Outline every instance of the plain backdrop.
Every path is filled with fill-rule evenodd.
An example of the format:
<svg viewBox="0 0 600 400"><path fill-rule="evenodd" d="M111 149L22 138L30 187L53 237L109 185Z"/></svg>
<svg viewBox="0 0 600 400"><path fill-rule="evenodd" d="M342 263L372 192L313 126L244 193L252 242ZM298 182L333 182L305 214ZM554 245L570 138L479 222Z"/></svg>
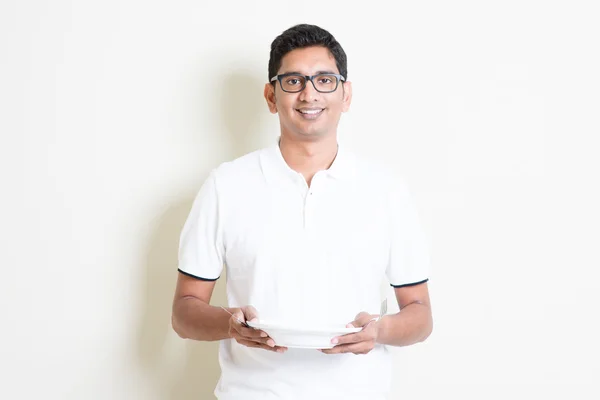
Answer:
<svg viewBox="0 0 600 400"><path fill-rule="evenodd" d="M278 117L270 114L262 97L271 40L296 23L313 23L331 31L346 49L355 100L339 126L340 141L357 152L383 160L410 184L431 248L433 265L430 286L436 326L428 342L396 350L392 399L600 399L598 284L600 230L599 117L600 104L599 15L593 1L455 1L383 2L183 1L161 2L134 0L75 1L3 0L0 4L0 399L53 399L176 400L210 399L218 377L217 344L181 340L170 328L170 310L176 276L178 237L195 195L212 167L274 142L279 132ZM213 304L225 304L223 279L218 284Z"/></svg>

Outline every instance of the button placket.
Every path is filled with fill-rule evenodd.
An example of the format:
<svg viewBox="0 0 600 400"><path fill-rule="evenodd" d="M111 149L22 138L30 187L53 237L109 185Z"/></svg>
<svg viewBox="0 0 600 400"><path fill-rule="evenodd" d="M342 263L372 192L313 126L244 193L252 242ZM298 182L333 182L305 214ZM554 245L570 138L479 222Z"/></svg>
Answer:
<svg viewBox="0 0 600 400"><path fill-rule="evenodd" d="M307 230L311 229L314 225L314 213L317 197L315 194L319 186L320 172L314 175L310 185L305 193L304 212L304 225Z"/></svg>
<svg viewBox="0 0 600 400"><path fill-rule="evenodd" d="M312 210L313 206L312 197L312 189L308 189L306 193L304 204L304 225L305 229L310 229L312 225Z"/></svg>

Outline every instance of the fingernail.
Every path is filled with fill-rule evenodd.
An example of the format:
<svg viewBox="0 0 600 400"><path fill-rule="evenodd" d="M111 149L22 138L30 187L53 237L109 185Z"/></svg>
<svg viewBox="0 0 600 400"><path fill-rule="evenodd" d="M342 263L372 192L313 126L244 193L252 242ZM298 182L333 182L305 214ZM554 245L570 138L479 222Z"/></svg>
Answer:
<svg viewBox="0 0 600 400"><path fill-rule="evenodd" d="M332 345L333 344L337 344L338 342L338 340L339 339L335 338L331 340Z"/></svg>
<svg viewBox="0 0 600 400"><path fill-rule="evenodd" d="M268 340L267 343L267 345L271 347L275 347L275 344L273 340Z"/></svg>
<svg viewBox="0 0 600 400"><path fill-rule="evenodd" d="M256 318L254 318L250 320L250 322L257 323L258 321L258 319Z"/></svg>
<svg viewBox="0 0 600 400"><path fill-rule="evenodd" d="M261 332L260 336L263 337L267 337L268 336L265 332Z"/></svg>

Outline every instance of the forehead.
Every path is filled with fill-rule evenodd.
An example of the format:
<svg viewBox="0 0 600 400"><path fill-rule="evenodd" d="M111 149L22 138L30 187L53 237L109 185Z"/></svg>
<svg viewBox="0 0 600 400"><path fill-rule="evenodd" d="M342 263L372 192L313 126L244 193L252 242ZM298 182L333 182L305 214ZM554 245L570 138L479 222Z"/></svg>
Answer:
<svg viewBox="0 0 600 400"><path fill-rule="evenodd" d="M318 46L320 47L310 47L293 50L285 55L282 59L281 66L278 72L279 74L291 72L298 72L309 75L321 71L330 71L339 74L334 57L327 48Z"/></svg>

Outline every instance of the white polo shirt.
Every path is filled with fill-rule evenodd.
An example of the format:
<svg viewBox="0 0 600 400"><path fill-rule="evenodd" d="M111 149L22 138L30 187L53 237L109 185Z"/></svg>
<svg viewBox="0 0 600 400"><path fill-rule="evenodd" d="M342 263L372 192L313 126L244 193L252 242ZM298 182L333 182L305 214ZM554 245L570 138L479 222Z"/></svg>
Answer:
<svg viewBox="0 0 600 400"><path fill-rule="evenodd" d="M359 159L341 146L331 167L315 175L309 188L303 176L289 167L276 144L221 165L213 170L198 193L181 235L179 254L179 271L202 280L217 280L224 265L227 269L227 299L230 307L253 305L262 319L280 323L346 326L361 311L378 314L381 301L381 286L384 279L394 286L413 285L427 281L429 264L427 247L406 185L377 164ZM232 339L221 341L219 357L222 373L214 394L221 400L318 399L350 399L367 397L371 400L384 399L390 388L391 361L386 346L379 345L367 355L327 355L315 350L290 349L283 354L242 346Z"/></svg>

